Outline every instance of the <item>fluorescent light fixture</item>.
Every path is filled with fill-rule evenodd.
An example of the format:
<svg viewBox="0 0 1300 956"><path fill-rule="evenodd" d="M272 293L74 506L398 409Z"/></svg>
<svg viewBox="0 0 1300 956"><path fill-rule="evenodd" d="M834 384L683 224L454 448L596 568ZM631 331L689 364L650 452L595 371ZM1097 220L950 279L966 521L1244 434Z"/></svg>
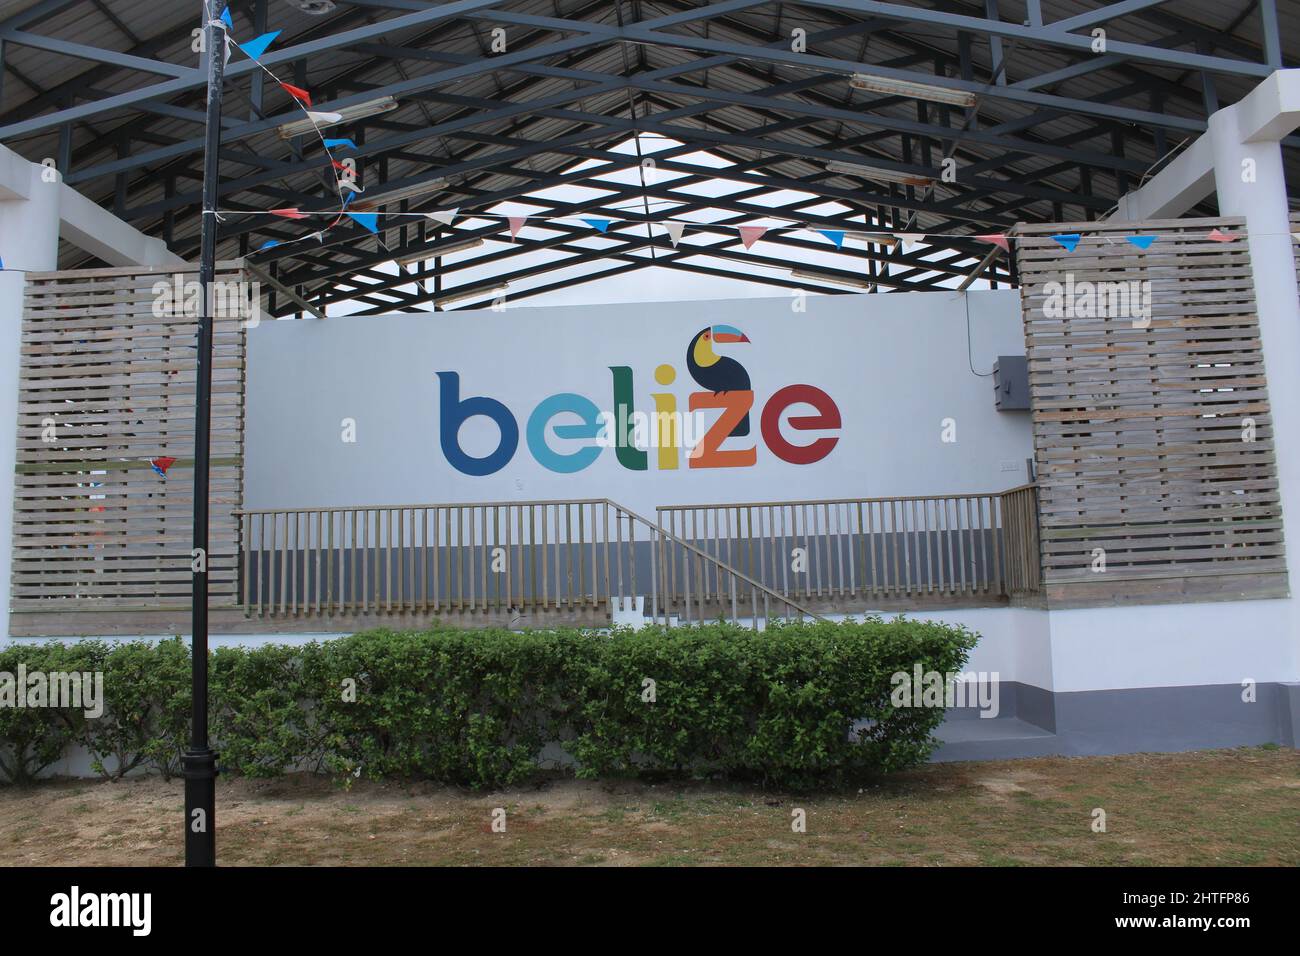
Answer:
<svg viewBox="0 0 1300 956"><path fill-rule="evenodd" d="M328 122L306 118L281 125L278 130L280 138L288 140L300 135L311 133L317 129L366 118L395 110L399 104L392 96L385 96L374 100L329 111L339 117L338 121Z"/></svg>
<svg viewBox="0 0 1300 956"><path fill-rule="evenodd" d="M474 239L439 247L425 247L422 251L409 254L394 261L399 265L403 266L425 261L439 257L480 247L485 243L481 237Z"/></svg>
<svg viewBox="0 0 1300 956"><path fill-rule="evenodd" d="M883 245L891 248L897 244L899 240L891 234L863 232L846 232L846 237L857 239L880 245Z"/></svg>
<svg viewBox="0 0 1300 956"><path fill-rule="evenodd" d="M826 164L827 171L853 175L874 180L918 186L930 186L934 181L933 177L913 173L837 161L832 161Z"/></svg>
<svg viewBox="0 0 1300 956"><path fill-rule="evenodd" d="M451 292L435 300L435 306L442 307L466 299L487 296L495 297L505 293L509 288L508 283L500 283L494 286L480 286Z"/></svg>
<svg viewBox="0 0 1300 956"><path fill-rule="evenodd" d="M806 279L829 283L833 283L865 289L870 289L875 284L868 280L829 275L810 270L800 269L792 269L789 274L795 278Z"/></svg>
<svg viewBox="0 0 1300 956"><path fill-rule="evenodd" d="M963 107L974 107L977 98L975 93L930 84L860 73L851 75L849 82L852 88L886 95L906 97Z"/></svg>
<svg viewBox="0 0 1300 956"><path fill-rule="evenodd" d="M426 181L409 186L373 195L368 195L360 201L352 204L350 208L353 212L371 211L383 205L416 198L445 189L447 185L447 180L439 178Z"/></svg>

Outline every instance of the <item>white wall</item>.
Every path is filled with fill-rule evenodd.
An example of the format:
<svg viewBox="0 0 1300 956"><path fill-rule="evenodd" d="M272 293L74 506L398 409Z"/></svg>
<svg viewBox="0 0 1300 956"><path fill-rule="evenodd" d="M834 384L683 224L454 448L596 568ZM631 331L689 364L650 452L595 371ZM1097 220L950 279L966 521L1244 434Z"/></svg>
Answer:
<svg viewBox="0 0 1300 956"><path fill-rule="evenodd" d="M57 268L59 237L59 182L48 182L41 176L41 168L27 162L0 145L0 259L4 267L0 274L0 580L5 590L0 606L0 637L9 635L9 597L11 580L13 509L14 500L22 318L26 273L48 271Z"/></svg>
<svg viewBox="0 0 1300 956"><path fill-rule="evenodd" d="M1022 483L1032 444L1028 414L996 412L991 379L971 372L989 373L998 354L1024 354L1018 294L1012 291L806 297L807 312L793 312L791 297L691 303L549 308L268 322L250 331L245 502L249 508L608 497L646 515L660 504L997 491ZM722 448L758 447L754 467L699 469L657 470L653 449L648 471L628 471L607 447L589 468L570 476L546 470L529 453L523 432L537 402L558 392L586 395L602 410L613 410L611 365L633 368L636 409L652 411L651 392L673 392L682 411L696 386L687 373L684 354L695 333L710 323L736 326L752 341L718 348L747 366L756 399L748 438L729 438ZM450 467L439 447L438 371L455 371L461 376L461 397L485 395L505 403L518 423L521 444L510 464L492 476L470 477ZM760 409L779 388L796 383L812 384L832 396L843 418L839 444L823 461L799 466L778 460L760 439ZM498 443L497 427L480 416L461 428L462 446L471 455L484 455ZM654 369L665 362L676 369L676 382L667 388L654 384ZM587 443L547 434L551 447L563 452ZM341 441L342 419L357 420L356 444ZM944 418L956 420L956 444L940 441ZM791 431L783 430L791 442L805 443L820 433ZM969 300L971 356L966 355Z"/></svg>
<svg viewBox="0 0 1300 956"><path fill-rule="evenodd" d="M999 673L1002 680L1015 680L1059 693L1130 688L1235 684L1249 678L1259 683L1300 680L1300 659L1296 653L1297 635L1289 623L1295 599L1073 609L998 608L908 612L910 618L965 625L982 636L966 669Z"/></svg>
<svg viewBox="0 0 1300 956"><path fill-rule="evenodd" d="M1294 620L1295 599L1172 605L1158 605L1050 611L1054 690L1068 691L1150 686L1177 686L1236 683L1248 678L1257 681L1296 681L1300 676Z"/></svg>

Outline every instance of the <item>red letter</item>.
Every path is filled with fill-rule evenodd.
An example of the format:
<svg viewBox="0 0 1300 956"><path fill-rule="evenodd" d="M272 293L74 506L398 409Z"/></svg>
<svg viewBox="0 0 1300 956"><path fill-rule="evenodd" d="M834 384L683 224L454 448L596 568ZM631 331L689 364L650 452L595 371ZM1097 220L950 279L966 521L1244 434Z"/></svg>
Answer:
<svg viewBox="0 0 1300 956"><path fill-rule="evenodd" d="M786 441L780 430L781 415L790 406L799 403L811 404L817 411L818 415L789 418L789 425L797 430L836 429L842 427L839 409L829 395L817 388L804 384L795 384L784 387L774 394L765 407L761 419L762 435L769 448L778 458L793 464L808 464L816 462L827 456L838 442L839 437L821 437L804 446L794 445Z"/></svg>

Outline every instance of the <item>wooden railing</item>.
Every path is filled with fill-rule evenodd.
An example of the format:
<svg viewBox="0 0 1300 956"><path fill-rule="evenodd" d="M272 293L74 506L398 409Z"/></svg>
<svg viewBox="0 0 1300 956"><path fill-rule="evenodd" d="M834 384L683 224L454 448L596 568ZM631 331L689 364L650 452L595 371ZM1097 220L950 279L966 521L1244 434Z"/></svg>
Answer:
<svg viewBox="0 0 1300 956"><path fill-rule="evenodd" d="M621 611L638 609L668 624L671 619L659 573L660 563L677 561L679 551L726 580L735 605L731 619L768 619L776 609L786 617L811 613L742 574L723 568L696 546L661 530L651 521L607 499L246 510L235 512L241 524L241 599L246 615L277 618L394 615L434 615L472 611ZM704 620L688 596L681 608L689 619Z"/></svg>
<svg viewBox="0 0 1300 956"><path fill-rule="evenodd" d="M582 500L250 510L241 511L243 568L240 585L246 611L261 615L357 613L405 611L424 612L521 607L553 608L604 605L619 584L624 552L607 503L599 499ZM593 542L605 561L591 560Z"/></svg>
<svg viewBox="0 0 1300 956"><path fill-rule="evenodd" d="M818 609L841 610L1005 602L1012 594L1036 591L1038 579L1037 537L1032 485L997 494L968 494L670 506L658 508L659 522L668 531L696 544L711 559L754 576L783 595ZM689 561L667 565L669 605L676 607L694 590L697 600L717 602L721 597L717 580Z"/></svg>
<svg viewBox="0 0 1300 956"><path fill-rule="evenodd" d="M833 611L996 604L1037 590L1039 578L1033 485L1003 493L663 507L653 521L607 499L248 510L236 512L241 528L240 599L246 616L309 619L445 615L495 611L508 621L520 614L552 614L551 619L607 619L615 612L634 611L666 624L726 619L754 624Z"/></svg>
<svg viewBox="0 0 1300 956"><path fill-rule="evenodd" d="M1012 599L1039 595L1042 588L1041 557L1039 540L1037 487L1032 483L1002 492L1000 505L1005 573L1004 589Z"/></svg>

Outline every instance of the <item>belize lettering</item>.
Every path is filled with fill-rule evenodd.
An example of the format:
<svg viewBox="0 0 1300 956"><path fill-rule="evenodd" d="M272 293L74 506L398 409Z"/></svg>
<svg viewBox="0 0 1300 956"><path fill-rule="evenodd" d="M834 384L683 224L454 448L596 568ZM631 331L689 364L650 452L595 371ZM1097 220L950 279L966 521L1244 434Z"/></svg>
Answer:
<svg viewBox="0 0 1300 956"><path fill-rule="evenodd" d="M728 325L712 325L697 332L686 349L687 372L701 389L688 395L687 412L717 412L717 418L697 437L681 427L682 416L675 393L664 391L650 393L654 411L648 414L634 410L634 371L628 366L610 366L613 411L604 411L586 396L567 391L543 399L528 416L522 437L534 459L550 471L568 475L592 466L606 448L612 448L619 465L631 471L649 471L651 455L645 444L654 445L655 471L680 469L684 438L693 439L685 456L688 469L751 467L758 461L757 439L742 447L723 447L729 438L737 446L750 435L755 396L747 370L738 360L716 352L715 346L751 342L740 330ZM442 452L451 465L464 474L479 477L497 473L514 458L520 443L519 421L502 401L481 395L462 398L459 372L439 371L439 435ZM821 461L838 445L839 435L824 435L799 445L782 432L782 415L794 405L810 405L816 414L789 417L785 425L795 431L837 431L841 426L840 410L829 394L811 384L789 384L777 390L764 404L757 418L762 441L777 459L800 466ZM468 455L460 445L459 432L468 419L481 416L492 420L500 431L497 448L481 458ZM677 369L664 363L653 372L656 384L666 387L676 382ZM560 439L592 442L562 453L548 443L548 432ZM551 423L561 415L577 416L578 423ZM649 422L652 441L636 440Z"/></svg>

